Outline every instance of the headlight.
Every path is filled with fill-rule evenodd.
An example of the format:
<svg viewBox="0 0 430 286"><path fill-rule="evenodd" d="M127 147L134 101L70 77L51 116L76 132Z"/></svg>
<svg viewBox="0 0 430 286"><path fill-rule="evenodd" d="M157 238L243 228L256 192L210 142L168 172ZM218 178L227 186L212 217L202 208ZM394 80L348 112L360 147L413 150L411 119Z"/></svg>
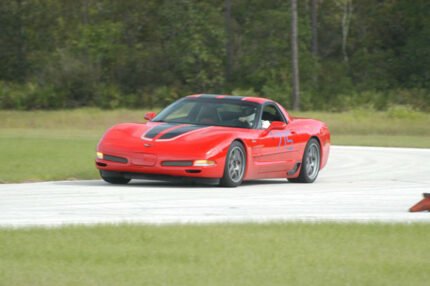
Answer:
<svg viewBox="0 0 430 286"><path fill-rule="evenodd" d="M97 151L96 156L98 159L103 159L103 153L99 152L98 153Z"/></svg>
<svg viewBox="0 0 430 286"><path fill-rule="evenodd" d="M207 160L195 160L193 166L201 166L199 167L213 166L215 165L215 161Z"/></svg>

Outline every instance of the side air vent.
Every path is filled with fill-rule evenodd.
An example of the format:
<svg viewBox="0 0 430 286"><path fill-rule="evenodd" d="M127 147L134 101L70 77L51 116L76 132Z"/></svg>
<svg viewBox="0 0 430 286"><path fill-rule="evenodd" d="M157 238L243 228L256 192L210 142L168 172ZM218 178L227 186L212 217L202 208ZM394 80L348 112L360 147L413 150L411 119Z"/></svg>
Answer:
<svg viewBox="0 0 430 286"><path fill-rule="evenodd" d="M164 161L160 164L163 166L174 166L178 167L191 166L193 165L193 161Z"/></svg>
<svg viewBox="0 0 430 286"><path fill-rule="evenodd" d="M186 173L194 173L192 174L197 173L201 173L201 170L192 169L188 169L187 171L186 169Z"/></svg>
<svg viewBox="0 0 430 286"><path fill-rule="evenodd" d="M106 153L103 157L104 160L109 161L120 163L128 163L128 160L126 158L120 157L110 155L106 155Z"/></svg>

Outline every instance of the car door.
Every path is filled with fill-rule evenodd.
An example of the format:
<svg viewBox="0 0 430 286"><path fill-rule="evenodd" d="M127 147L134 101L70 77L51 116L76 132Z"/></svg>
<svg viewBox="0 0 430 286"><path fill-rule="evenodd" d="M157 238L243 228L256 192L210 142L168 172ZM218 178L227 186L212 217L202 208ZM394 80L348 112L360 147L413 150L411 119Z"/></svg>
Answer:
<svg viewBox="0 0 430 286"><path fill-rule="evenodd" d="M289 128L288 123L286 119L276 105L269 103L263 106L260 121L258 127L261 131L261 135L256 140L256 144L253 151L254 157L254 161L260 174L265 174L269 175L271 173L287 172L293 168L295 163L295 159L293 155L294 149L294 135ZM286 127L282 130L270 130L270 132L264 132L270 125L274 121L286 122Z"/></svg>

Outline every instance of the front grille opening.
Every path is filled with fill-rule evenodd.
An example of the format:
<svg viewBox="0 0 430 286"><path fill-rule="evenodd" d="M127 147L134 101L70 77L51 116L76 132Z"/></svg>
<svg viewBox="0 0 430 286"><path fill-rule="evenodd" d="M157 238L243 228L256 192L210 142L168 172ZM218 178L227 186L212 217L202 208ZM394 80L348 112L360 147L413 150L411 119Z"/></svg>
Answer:
<svg viewBox="0 0 430 286"><path fill-rule="evenodd" d="M193 165L193 161L187 161L183 160L181 161L165 161L161 162L161 165L164 166L173 166L180 167L191 166Z"/></svg>
<svg viewBox="0 0 430 286"><path fill-rule="evenodd" d="M96 165L101 167L105 167L108 165L106 163L96 162Z"/></svg>
<svg viewBox="0 0 430 286"><path fill-rule="evenodd" d="M201 173L201 170L192 169L188 169L187 171L186 169L186 173Z"/></svg>
<svg viewBox="0 0 430 286"><path fill-rule="evenodd" d="M106 155L106 153L103 157L104 160L109 161L120 163L128 163L128 160L126 158L120 157L110 155Z"/></svg>

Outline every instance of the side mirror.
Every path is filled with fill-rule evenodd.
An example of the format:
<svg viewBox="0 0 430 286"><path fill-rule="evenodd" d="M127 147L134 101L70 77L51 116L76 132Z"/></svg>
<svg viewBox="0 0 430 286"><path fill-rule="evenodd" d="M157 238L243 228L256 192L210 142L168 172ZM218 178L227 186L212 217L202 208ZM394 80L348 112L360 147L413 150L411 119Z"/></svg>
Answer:
<svg viewBox="0 0 430 286"><path fill-rule="evenodd" d="M279 121L273 121L270 125L268 129L271 130L282 130L286 128L287 124L285 122Z"/></svg>
<svg viewBox="0 0 430 286"><path fill-rule="evenodd" d="M145 119L149 121L151 121L154 117L155 119L156 113L154 112L148 112L144 115L144 119Z"/></svg>
<svg viewBox="0 0 430 286"><path fill-rule="evenodd" d="M262 136L266 136L273 130L284 130L287 126L288 125L284 122L278 121L273 121L267 129L265 129L261 135Z"/></svg>

